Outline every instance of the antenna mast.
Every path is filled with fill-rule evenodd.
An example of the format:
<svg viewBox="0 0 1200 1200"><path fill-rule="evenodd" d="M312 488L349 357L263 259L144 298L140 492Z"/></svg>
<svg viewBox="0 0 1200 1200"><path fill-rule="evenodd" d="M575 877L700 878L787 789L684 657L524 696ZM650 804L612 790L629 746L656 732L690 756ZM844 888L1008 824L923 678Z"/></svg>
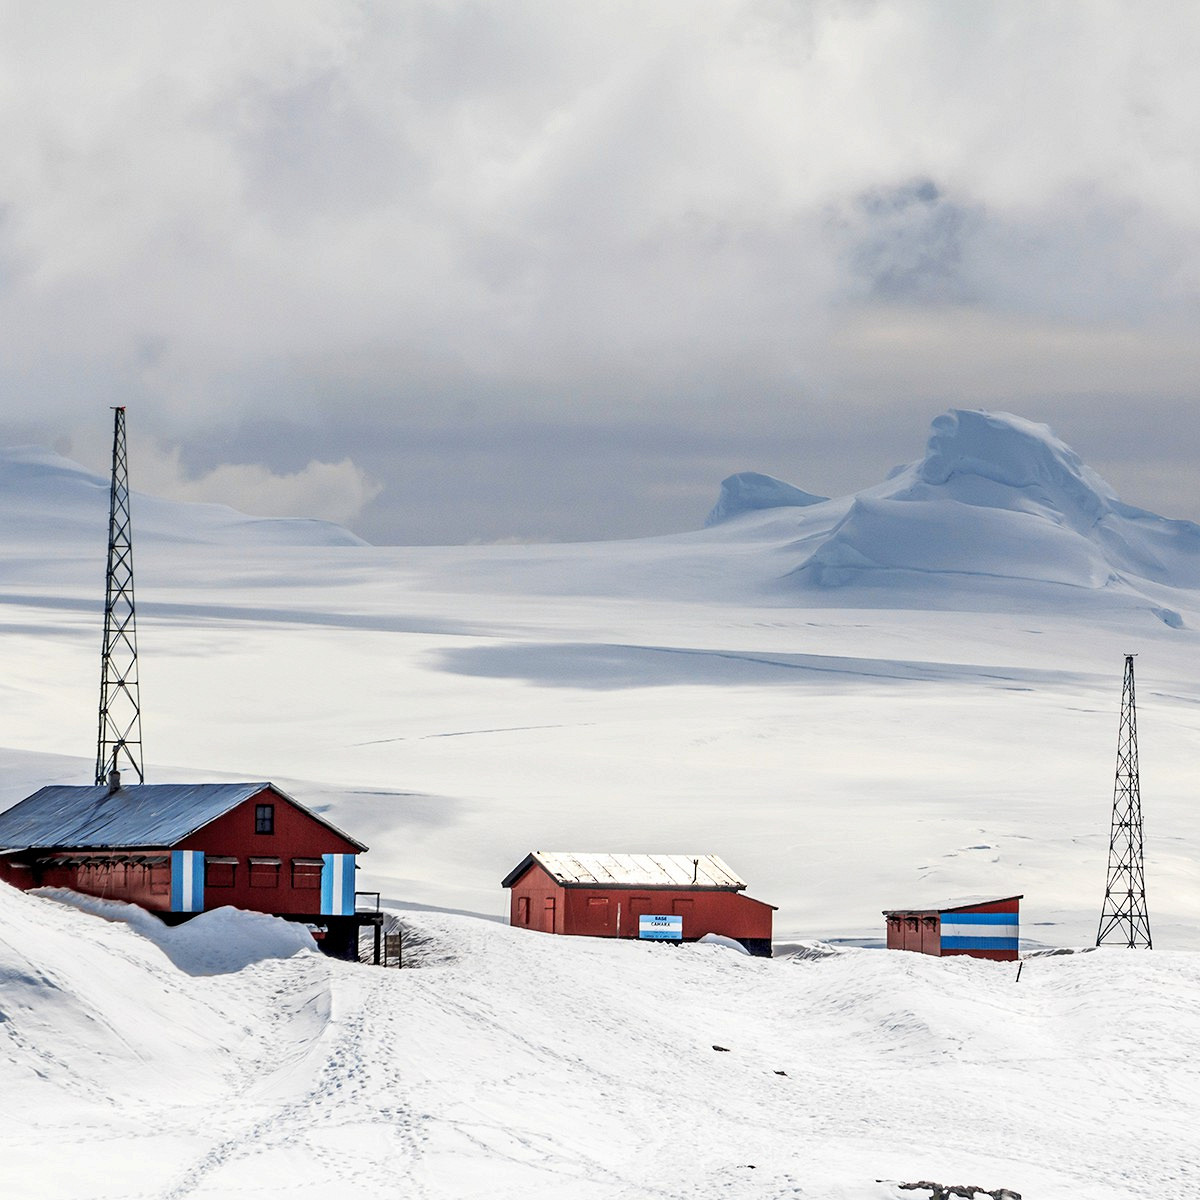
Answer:
<svg viewBox="0 0 1200 1200"><path fill-rule="evenodd" d="M139 783L144 783L138 678L131 532L125 430L125 407L115 407L104 632L102 655L98 742L95 783L106 784L110 772L118 772L126 765L135 772Z"/></svg>
<svg viewBox="0 0 1200 1200"><path fill-rule="evenodd" d="M1145 892L1143 858L1143 837L1137 743L1133 655L1126 654L1106 891L1095 945L1109 944L1148 948L1152 946Z"/></svg>

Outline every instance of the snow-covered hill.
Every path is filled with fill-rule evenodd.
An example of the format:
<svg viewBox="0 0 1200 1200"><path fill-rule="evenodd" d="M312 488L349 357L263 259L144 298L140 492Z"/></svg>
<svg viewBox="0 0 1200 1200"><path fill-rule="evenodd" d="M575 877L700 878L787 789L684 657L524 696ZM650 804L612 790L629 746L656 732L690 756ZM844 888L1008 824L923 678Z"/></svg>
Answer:
<svg viewBox="0 0 1200 1200"><path fill-rule="evenodd" d="M1200 1047L1200 960L1194 954L1106 952L1032 959L1016 966L853 950L763 962L714 946L671 947L545 937L473 919L425 914L405 917L410 969L392 971L333 962L297 945L291 926L222 909L180 929L151 931L124 906L89 905L112 920L0 888L0 1084L11 1101L0 1129L0 1180L5 1194L51 1200L367 1198L395 1195L440 1200L521 1200L564 1195L592 1200L688 1200L700 1196L786 1200L899 1200L930 1195L895 1186L923 1179L1010 1189L1037 1200L1124 1200L1134 1194L1189 1197Z"/></svg>
<svg viewBox="0 0 1200 1200"><path fill-rule="evenodd" d="M75 542L94 548L97 530L101 531L99 554L104 561L111 481L64 457L37 446L0 448L0 510L4 515L6 541L46 538L59 545ZM364 545L361 539L336 524L320 520L254 518L223 505L168 501L136 492L131 498L138 543L160 540L200 544L218 543L230 547Z"/></svg>

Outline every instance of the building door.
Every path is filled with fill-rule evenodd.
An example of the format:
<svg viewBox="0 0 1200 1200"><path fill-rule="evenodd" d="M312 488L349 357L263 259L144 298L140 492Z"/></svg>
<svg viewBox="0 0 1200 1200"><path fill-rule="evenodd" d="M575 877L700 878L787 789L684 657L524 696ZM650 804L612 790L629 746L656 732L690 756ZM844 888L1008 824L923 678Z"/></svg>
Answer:
<svg viewBox="0 0 1200 1200"><path fill-rule="evenodd" d="M543 923L541 927L542 931L554 933L555 929L556 899L553 895L546 897L544 903Z"/></svg>
<svg viewBox="0 0 1200 1200"><path fill-rule="evenodd" d="M586 924L584 929L575 931L595 936L610 936L614 933L613 924L613 915L616 907L610 901L610 897L587 897Z"/></svg>
<svg viewBox="0 0 1200 1200"><path fill-rule="evenodd" d="M639 918L643 915L649 915L657 912L653 899L649 896L630 896L628 903L628 911L622 915L620 936L639 938Z"/></svg>
<svg viewBox="0 0 1200 1200"><path fill-rule="evenodd" d="M934 955L941 955L941 940L940 917L924 917L922 923L920 949L923 953Z"/></svg>
<svg viewBox="0 0 1200 1200"><path fill-rule="evenodd" d="M674 899L673 904L673 914L683 917L682 935L685 939L694 936L694 901L690 899Z"/></svg>

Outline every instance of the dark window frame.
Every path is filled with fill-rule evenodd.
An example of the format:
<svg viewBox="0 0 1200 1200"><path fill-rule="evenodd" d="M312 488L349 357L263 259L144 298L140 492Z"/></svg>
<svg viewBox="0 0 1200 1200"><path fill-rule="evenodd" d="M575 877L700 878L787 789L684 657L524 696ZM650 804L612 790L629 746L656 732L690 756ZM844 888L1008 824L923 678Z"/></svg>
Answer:
<svg viewBox="0 0 1200 1200"><path fill-rule="evenodd" d="M267 862L256 860L252 858L249 865L249 874L248 883L251 888L276 888L280 887L281 869L281 862L277 861Z"/></svg>
<svg viewBox="0 0 1200 1200"><path fill-rule="evenodd" d="M215 859L206 858L204 865L204 888L236 888L237 861L223 861ZM228 875L228 881L223 880L226 871Z"/></svg>
<svg viewBox="0 0 1200 1200"><path fill-rule="evenodd" d="M324 863L318 860L314 861L292 860L291 867L291 885L293 889L312 890L319 890L321 886Z"/></svg>

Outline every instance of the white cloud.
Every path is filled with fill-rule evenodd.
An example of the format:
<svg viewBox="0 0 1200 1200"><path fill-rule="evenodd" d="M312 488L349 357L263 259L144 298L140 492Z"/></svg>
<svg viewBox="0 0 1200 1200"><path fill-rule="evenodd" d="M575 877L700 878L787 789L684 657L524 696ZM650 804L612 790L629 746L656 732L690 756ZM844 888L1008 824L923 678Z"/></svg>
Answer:
<svg viewBox="0 0 1200 1200"><path fill-rule="evenodd" d="M311 461L300 471L278 474L262 464L224 464L194 475L183 467L179 447L165 449L149 439L130 437L130 480L137 490L168 499L221 503L254 516L319 518L343 524L353 521L382 488L348 458L336 463Z"/></svg>
<svg viewBox="0 0 1200 1200"><path fill-rule="evenodd" d="M767 436L804 406L812 435L918 395L961 403L1003 395L1005 406L1049 420L1043 401L1093 384L1089 346L1130 347L1113 374L1132 402L1189 391L1195 363L1178 338L1200 309L1200 8L1097 0L1092 4L745 0L707 6L686 2L511 0L500 8L464 0L263 2L142 0L99 6L79 3L0 6L0 386L11 410L37 414L51 436L107 403L130 403L140 429L176 446L216 423L289 422L311 458L341 418L405 445L399 431L495 427L498 444L515 445L523 421L605 428L678 426ZM275 461L235 483L248 494L329 487L343 510L355 504L354 474L284 486ZM863 198L901 195L917 180L936 188L937 203L873 209Z"/></svg>

